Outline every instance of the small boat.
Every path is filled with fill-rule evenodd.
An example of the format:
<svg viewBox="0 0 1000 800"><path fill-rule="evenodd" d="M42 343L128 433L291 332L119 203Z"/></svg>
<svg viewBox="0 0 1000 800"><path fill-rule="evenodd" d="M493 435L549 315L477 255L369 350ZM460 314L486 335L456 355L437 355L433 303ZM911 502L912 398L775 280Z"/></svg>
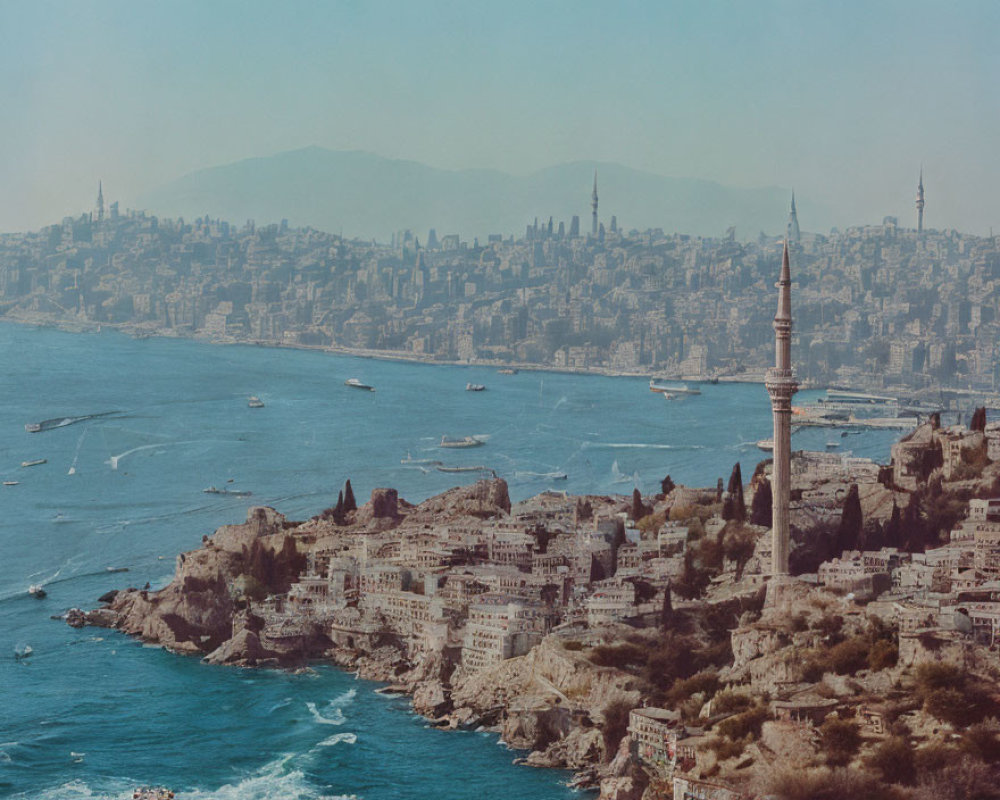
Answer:
<svg viewBox="0 0 1000 800"><path fill-rule="evenodd" d="M359 379L355 378L350 378L345 381L345 385L350 387L374 392L375 388L372 386L362 383Z"/></svg>
<svg viewBox="0 0 1000 800"><path fill-rule="evenodd" d="M15 486L19 484L19 482L17 481L3 481L3 485L6 486Z"/></svg>
<svg viewBox="0 0 1000 800"><path fill-rule="evenodd" d="M483 391L486 389L485 385L481 384L467 383L466 387L466 391L479 392Z"/></svg>
<svg viewBox="0 0 1000 800"><path fill-rule="evenodd" d="M438 465L436 469L441 472L446 473L468 473L472 472L487 473L492 473L495 475L495 471L482 465L470 466L461 466L451 467Z"/></svg>
<svg viewBox="0 0 1000 800"><path fill-rule="evenodd" d="M47 593L41 585L34 584L28 587L28 594L38 599L42 599L46 597Z"/></svg>
<svg viewBox="0 0 1000 800"><path fill-rule="evenodd" d="M503 368L498 370L498 374L505 375L515 375L520 371L516 368Z"/></svg>
<svg viewBox="0 0 1000 800"><path fill-rule="evenodd" d="M262 408L266 405L256 396L251 396L248 401L248 408Z"/></svg>
<svg viewBox="0 0 1000 800"><path fill-rule="evenodd" d="M649 387L652 392L677 394L700 395L701 391L695 388L689 388L686 384L680 385L674 385L660 384L656 383L654 379L649 380Z"/></svg>
<svg viewBox="0 0 1000 800"><path fill-rule="evenodd" d="M211 486L203 490L203 493L211 494L224 495L243 497L251 496L253 492L227 489L220 489L214 486Z"/></svg>
<svg viewBox="0 0 1000 800"><path fill-rule="evenodd" d="M120 573L129 571L129 567L117 567L109 566L105 568L107 573Z"/></svg>
<svg viewBox="0 0 1000 800"><path fill-rule="evenodd" d="M40 465L47 463L47 459L39 459L24 461L21 463L21 467L24 468Z"/></svg>
<svg viewBox="0 0 1000 800"><path fill-rule="evenodd" d="M758 448L764 451L772 452L774 448L774 443L772 439L762 439L756 443Z"/></svg>
<svg viewBox="0 0 1000 800"><path fill-rule="evenodd" d="M29 645L25 644L15 646L14 651L14 656L16 660L19 660L27 658L31 656L33 652L33 648Z"/></svg>
<svg viewBox="0 0 1000 800"><path fill-rule="evenodd" d="M443 435L439 446L443 448L468 448L482 446L484 442L471 436L467 436L456 438L445 436Z"/></svg>
<svg viewBox="0 0 1000 800"><path fill-rule="evenodd" d="M668 392L662 392L661 395L665 401L669 401L674 400L677 396L673 394Z"/></svg>
<svg viewBox="0 0 1000 800"><path fill-rule="evenodd" d="M835 449L840 447L840 443L836 441L827 441L825 445L827 449Z"/></svg>

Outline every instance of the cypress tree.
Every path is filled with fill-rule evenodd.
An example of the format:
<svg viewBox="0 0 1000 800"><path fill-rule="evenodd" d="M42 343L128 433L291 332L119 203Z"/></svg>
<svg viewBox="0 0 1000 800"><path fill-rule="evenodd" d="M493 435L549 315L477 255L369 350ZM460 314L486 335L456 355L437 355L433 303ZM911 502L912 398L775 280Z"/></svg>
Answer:
<svg viewBox="0 0 1000 800"><path fill-rule="evenodd" d="M971 431L983 432L985 430L986 420L986 411L985 407L979 407L974 412L971 419L969 427Z"/></svg>
<svg viewBox="0 0 1000 800"><path fill-rule="evenodd" d="M747 511L744 496L740 463L736 462L732 471L727 488L727 495L723 506L722 517L726 520L736 520L741 522L745 520Z"/></svg>
<svg viewBox="0 0 1000 800"><path fill-rule="evenodd" d="M885 525L883 533L883 540L884 546L898 549L903 547L904 543L902 533L901 513L899 507L894 501L890 518Z"/></svg>
<svg viewBox="0 0 1000 800"><path fill-rule="evenodd" d="M836 556L845 551L857 549L863 525L863 517L857 484L852 484L845 499L835 545Z"/></svg>
<svg viewBox="0 0 1000 800"><path fill-rule="evenodd" d="M750 522L755 525L770 527L772 526L772 508L773 502L771 486L769 480L763 480L760 484L755 492L751 507Z"/></svg>
<svg viewBox="0 0 1000 800"><path fill-rule="evenodd" d="M631 518L636 522L644 516L644 510L641 494L638 488L634 488L632 499Z"/></svg>
<svg viewBox="0 0 1000 800"><path fill-rule="evenodd" d="M357 506L351 484L350 479L347 479L344 490L344 512L350 512L356 510Z"/></svg>
<svg viewBox="0 0 1000 800"><path fill-rule="evenodd" d="M671 478L669 474L661 481L661 491L664 495L668 494L676 488L674 483Z"/></svg>

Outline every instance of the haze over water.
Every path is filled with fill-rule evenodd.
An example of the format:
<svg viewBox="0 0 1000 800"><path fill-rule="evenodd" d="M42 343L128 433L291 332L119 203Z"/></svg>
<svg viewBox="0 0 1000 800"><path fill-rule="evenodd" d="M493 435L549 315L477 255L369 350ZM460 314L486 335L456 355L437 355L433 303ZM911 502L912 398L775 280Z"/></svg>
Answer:
<svg viewBox="0 0 1000 800"><path fill-rule="evenodd" d="M548 488L573 493L656 492L664 475L690 485L713 485L740 459L747 478L762 455L754 443L771 435L768 396L760 385L704 385L702 395L666 402L648 389L647 380L530 372L505 377L490 369L374 361L307 351L217 346L185 340L135 340L114 332L84 335L0 324L0 478L19 484L0 488L0 677L0 795L60 798L122 797L139 783L165 784L192 798L316 798L355 794L368 800L417 795L452 798L567 798L566 773L510 766L513 755L485 734L439 732L408 712L408 701L375 696L373 685L326 667L313 676L212 667L97 629L74 630L48 617L73 606L92 607L107 589L168 582L177 553L194 548L220 524L243 521L248 505L271 504L291 519L305 519L336 503L337 490L349 476L361 503L375 486L392 486L413 503L477 476L402 465L401 458L437 459L451 466L484 465L507 480L514 501ZM856 454L885 460L896 432L873 431L840 440ZM109 411L121 413L33 435L24 431L26 421ZM465 450L437 448L441 435L489 437L484 446ZM832 432L812 429L793 436L793 448L822 449ZM245 498L202 493L211 485L254 493ZM377 387L373 394L344 387L351 376ZM44 583L49 597L39 601L25 594L29 584ZM14 661L14 648L25 643L34 649L30 660ZM248 396L259 395L266 407L248 409ZM466 382L484 383L486 392L465 392ZM45 458L47 464L21 469L21 461ZM107 567L128 567L129 573L108 574Z"/></svg>

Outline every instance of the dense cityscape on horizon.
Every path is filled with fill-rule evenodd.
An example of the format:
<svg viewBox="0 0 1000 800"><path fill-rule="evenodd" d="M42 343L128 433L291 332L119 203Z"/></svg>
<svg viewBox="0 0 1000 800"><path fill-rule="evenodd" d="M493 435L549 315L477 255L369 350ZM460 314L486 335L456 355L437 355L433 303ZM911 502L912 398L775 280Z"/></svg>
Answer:
<svg viewBox="0 0 1000 800"><path fill-rule="evenodd" d="M238 226L206 216L191 221L164 219L106 204L101 190L94 210L35 232L0 235L0 310L6 319L64 324L115 323L143 333L204 336L220 341L332 347L430 360L514 364L627 373L653 372L698 379L732 376L758 380L770 357L773 278L778 268L782 236L738 242L734 229L717 239L654 230L626 230L614 215L600 214L596 178L588 219L532 221L521 237L491 235L486 242L430 231L424 240L404 229L385 244L280 224ZM823 235L800 232L793 199L787 227L796 291L795 361L806 382L915 390L948 387L993 392L999 375L995 355L1000 323L1000 248L994 238L927 229L923 223L923 176L912 228L893 218Z"/></svg>

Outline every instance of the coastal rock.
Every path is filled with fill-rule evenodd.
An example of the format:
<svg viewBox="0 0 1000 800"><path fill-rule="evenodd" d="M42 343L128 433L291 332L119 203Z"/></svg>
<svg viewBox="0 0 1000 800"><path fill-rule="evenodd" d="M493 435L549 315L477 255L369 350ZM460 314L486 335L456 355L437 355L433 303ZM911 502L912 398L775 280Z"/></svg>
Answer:
<svg viewBox="0 0 1000 800"><path fill-rule="evenodd" d="M455 488L421 503L418 509L421 515L431 515L436 517L447 516L454 517L466 515L482 519L503 516L510 514L511 504L508 492L508 486L505 480L498 479L481 480L470 486Z"/></svg>

